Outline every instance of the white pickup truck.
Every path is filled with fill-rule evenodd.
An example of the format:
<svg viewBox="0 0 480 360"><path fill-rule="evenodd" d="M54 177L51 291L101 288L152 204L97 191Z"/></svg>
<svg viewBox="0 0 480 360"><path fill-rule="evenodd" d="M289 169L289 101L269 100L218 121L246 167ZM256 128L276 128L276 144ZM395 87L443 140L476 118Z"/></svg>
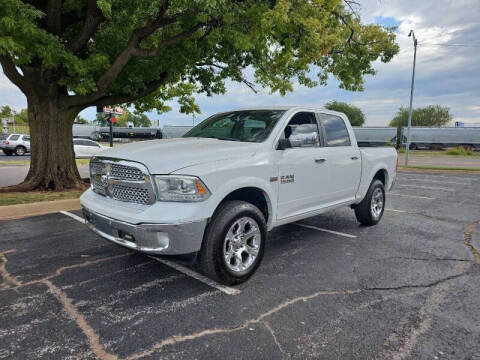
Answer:
<svg viewBox="0 0 480 360"><path fill-rule="evenodd" d="M241 283L250 277L258 267L263 255L268 231L277 226L293 222L344 206L352 206L359 222L365 225L373 225L379 222L384 212L386 191L391 189L396 176L397 152L392 148L359 149L352 128L345 114L303 107L270 107L219 113L210 117L192 129L181 138L138 142L107 150L90 161L91 187L81 197L84 216L89 227L105 239L128 248L151 254L174 254L197 253L196 262L202 272L220 282L231 285Z"/></svg>

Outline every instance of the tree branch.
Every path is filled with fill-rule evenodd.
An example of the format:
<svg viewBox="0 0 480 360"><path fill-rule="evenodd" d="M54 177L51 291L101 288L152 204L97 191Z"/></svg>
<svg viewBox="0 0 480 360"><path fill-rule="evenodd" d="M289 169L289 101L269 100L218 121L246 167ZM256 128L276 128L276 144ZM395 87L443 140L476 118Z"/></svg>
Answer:
<svg viewBox="0 0 480 360"><path fill-rule="evenodd" d="M133 55L143 57L153 57L159 55L160 51L171 45L176 44L193 34L202 27L206 25L205 23L199 23L193 27L178 34L164 41L156 47L151 49L141 49L137 47L133 49Z"/></svg>
<svg viewBox="0 0 480 360"><path fill-rule="evenodd" d="M76 52L83 48L87 44L89 40L97 30L99 26L105 19L105 18L101 10L98 8L96 0L88 0L87 7L85 19L82 29L78 35L72 40L67 49L72 52Z"/></svg>
<svg viewBox="0 0 480 360"><path fill-rule="evenodd" d="M91 104L97 106L104 106L122 104L128 102L132 102L142 98L148 95L156 90L163 85L164 85L167 79L167 71L160 74L160 78L147 84L144 88L135 94L132 95L128 94L124 94L105 96L101 97Z"/></svg>
<svg viewBox="0 0 480 360"><path fill-rule="evenodd" d="M241 69L237 68L238 69L231 69L232 71L236 71L238 79L248 87L256 94L259 92L255 89L255 84L251 82L244 77L242 72ZM228 66L224 66L216 63L208 63L202 62L200 63L196 63L195 65L200 67L205 66L215 67L224 70L228 71L229 67Z"/></svg>
<svg viewBox="0 0 480 360"><path fill-rule="evenodd" d="M61 24L62 4L62 0L47 0L46 17L46 29L51 33L56 35L60 34L61 30Z"/></svg>
<svg viewBox="0 0 480 360"><path fill-rule="evenodd" d="M25 93L26 95L31 93L31 90L27 82L23 76L19 73L11 59L5 56L0 56L0 64L2 65L3 71L9 80L11 81Z"/></svg>

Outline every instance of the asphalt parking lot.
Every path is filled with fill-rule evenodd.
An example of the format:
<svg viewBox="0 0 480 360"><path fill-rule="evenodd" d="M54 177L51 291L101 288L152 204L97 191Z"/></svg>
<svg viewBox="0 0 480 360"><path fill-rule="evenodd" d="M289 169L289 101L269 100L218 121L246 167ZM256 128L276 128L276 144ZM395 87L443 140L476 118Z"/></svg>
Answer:
<svg viewBox="0 0 480 360"><path fill-rule="evenodd" d="M480 249L480 176L471 174L433 174L400 172L395 189L387 198L387 210L379 225L369 228L358 225L352 210L346 208L300 222L280 227L270 233L263 262L258 271L249 281L235 288L222 288L198 276L179 259L165 258L157 259L131 252L106 242L92 233L77 218L60 213L0 223L0 358L17 359L39 358L52 359L191 359L257 359L308 358L341 359L352 358L373 359L480 359L480 256L476 249Z"/></svg>

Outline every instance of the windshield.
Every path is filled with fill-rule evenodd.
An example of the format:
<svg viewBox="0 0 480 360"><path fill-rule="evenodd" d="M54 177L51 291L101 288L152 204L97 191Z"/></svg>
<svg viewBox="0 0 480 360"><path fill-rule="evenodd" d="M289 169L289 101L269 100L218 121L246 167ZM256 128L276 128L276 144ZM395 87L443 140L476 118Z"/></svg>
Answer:
<svg viewBox="0 0 480 360"><path fill-rule="evenodd" d="M268 137L274 127L285 111L283 110L248 110L244 111L236 111L214 115L196 126L182 137L192 137L215 138L222 140L249 142L262 142Z"/></svg>

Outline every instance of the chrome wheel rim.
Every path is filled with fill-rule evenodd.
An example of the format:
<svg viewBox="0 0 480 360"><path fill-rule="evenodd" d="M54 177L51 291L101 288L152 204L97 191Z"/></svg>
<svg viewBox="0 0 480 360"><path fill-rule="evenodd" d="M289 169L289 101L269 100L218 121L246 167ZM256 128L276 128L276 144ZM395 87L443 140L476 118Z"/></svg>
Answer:
<svg viewBox="0 0 480 360"><path fill-rule="evenodd" d="M371 211L374 218L378 218L381 214L383 210L384 202L384 197L383 192L381 188L376 188L373 193L372 195L371 204Z"/></svg>
<svg viewBox="0 0 480 360"><path fill-rule="evenodd" d="M24 150L22 148L18 148L20 149L17 149L17 154L19 155L23 155L24 154Z"/></svg>
<svg viewBox="0 0 480 360"><path fill-rule="evenodd" d="M226 266L231 271L235 273L244 273L250 269L254 264L259 252L262 239L260 229L258 224L253 218L244 216L238 219L231 225L225 237L223 245L223 254Z"/></svg>

